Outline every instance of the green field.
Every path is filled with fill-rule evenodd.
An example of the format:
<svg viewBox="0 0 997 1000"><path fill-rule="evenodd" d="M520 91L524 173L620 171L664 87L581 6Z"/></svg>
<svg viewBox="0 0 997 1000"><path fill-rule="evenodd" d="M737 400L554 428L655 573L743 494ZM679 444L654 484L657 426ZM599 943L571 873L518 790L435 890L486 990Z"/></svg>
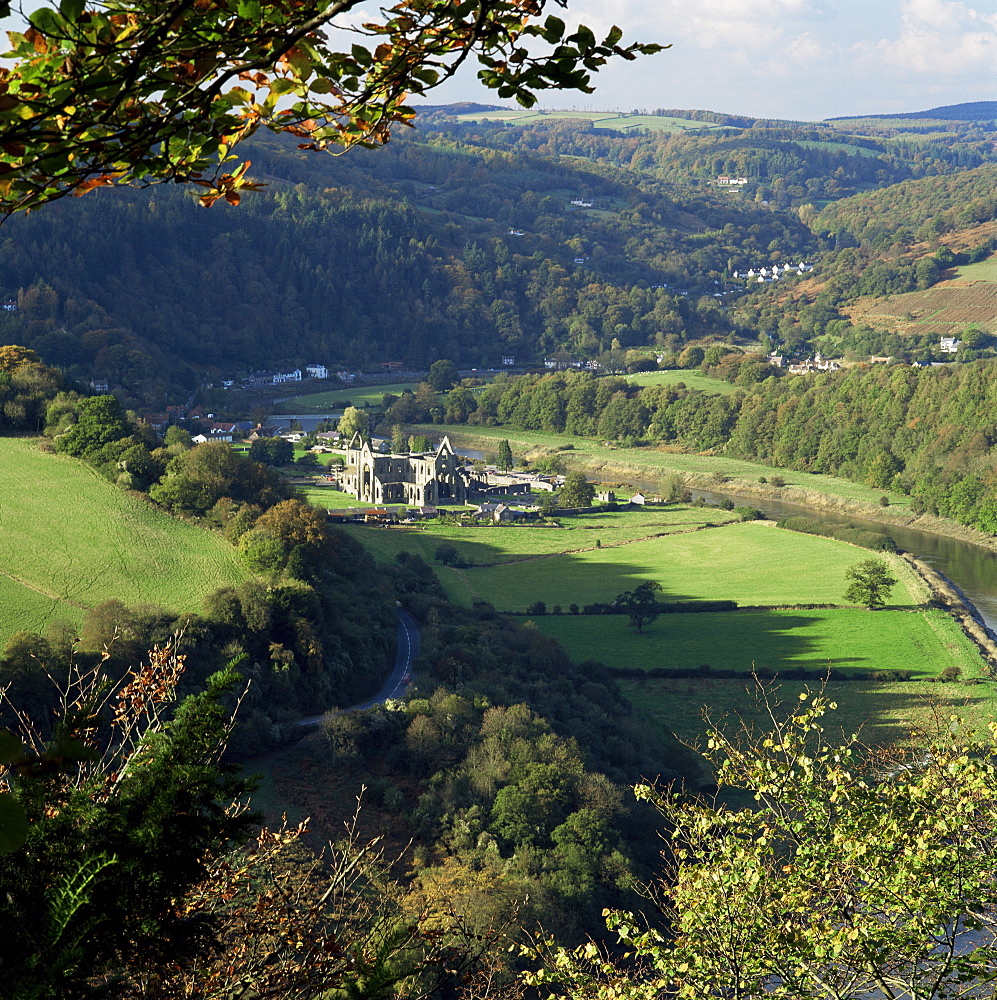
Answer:
<svg viewBox="0 0 997 1000"><path fill-rule="evenodd" d="M945 667L957 666L965 678L980 676L983 665L978 652L951 616L940 610L863 610L845 608L813 610L748 610L729 613L663 614L638 635L625 616L544 615L533 618L538 628L560 641L574 660L595 659L613 667L694 669L706 664L716 670L750 671L756 669L780 671L801 667L811 670L871 671L912 670L915 677L936 677Z"/></svg>
<svg viewBox="0 0 997 1000"><path fill-rule="evenodd" d="M823 724L830 740L847 739L856 732L863 741L874 746L907 741L913 732L937 733L952 714L961 717L983 733L994 708L992 684L853 681L829 681L824 692L839 706L826 716ZM707 711L715 724L727 719L725 728L735 728L738 717L760 730L770 731L771 725L757 700L758 690L750 679L729 680L698 678L620 682L626 695L662 729L693 745L701 742L707 727L702 715ZM788 706L798 703L798 695L805 690L816 691L822 686L816 682L783 681L769 689Z"/></svg>
<svg viewBox="0 0 997 1000"><path fill-rule="evenodd" d="M340 410L347 405L376 407L380 408L384 394L399 395L407 389L414 391L419 383L404 382L379 385L361 385L334 389L319 393L305 395L288 400L281 404L285 412L322 412Z"/></svg>
<svg viewBox="0 0 997 1000"><path fill-rule="evenodd" d="M607 112L553 111L527 112L511 109L507 110L481 111L454 116L456 121L473 122L486 121L514 125L531 125L553 121L573 120L588 122L599 127L625 131L635 128L645 128L655 131L674 131L731 129L731 127L708 122L694 121L689 119L654 115L635 115Z"/></svg>
<svg viewBox="0 0 997 1000"><path fill-rule="evenodd" d="M32 440L0 438L0 463L5 471L0 483L0 605L5 610L0 622L0 641L19 629L41 630L50 619L80 621L85 610L111 598L129 605L153 604L175 612L199 610L204 595L221 586L238 584L247 577L237 560L236 550L219 535L163 513L150 504L117 489L84 464L66 457L42 453Z"/></svg>
<svg viewBox="0 0 997 1000"><path fill-rule="evenodd" d="M869 553L829 539L789 532L755 522L577 553L505 564L485 569L443 569L439 575L452 600L465 604L484 599L500 610L521 610L537 600L563 605L605 602L645 581L654 579L663 586L662 601L730 599L744 605L764 605L841 602L845 571ZM908 605L912 599L899 588L893 600Z"/></svg>
<svg viewBox="0 0 997 1000"><path fill-rule="evenodd" d="M298 489L308 503L321 510L330 509L336 509L354 506L370 506L359 504L356 497L350 494L342 492L330 487L308 486L299 486Z"/></svg>
<svg viewBox="0 0 997 1000"><path fill-rule="evenodd" d="M877 489L843 479L719 456L692 454L649 448L621 448L588 439L501 427L468 427L460 425L412 425L410 431L438 437L447 434L457 450L468 447L493 452L502 438L508 439L517 459L525 454L555 451L569 444L572 450L561 454L567 466L587 472L590 478L613 482L621 478L658 483L663 476L673 473L695 477L729 476L730 482L715 488L738 493L738 479L748 484L757 484L761 476L768 478L777 473L784 478L787 487L778 494L784 501L805 505L819 495L822 505L830 498L845 508L850 501L872 506L885 494L890 499L890 509L909 515L909 499L901 494Z"/></svg>
<svg viewBox="0 0 997 1000"><path fill-rule="evenodd" d="M586 514L561 518L561 527L529 526L462 526L432 522L407 528L403 527L388 531L351 525L347 530L356 532L358 539L381 561L393 560L398 551L407 550L431 562L437 547L444 542L454 545L464 562L473 562L477 567L521 562L525 558L594 550L598 541L603 549L650 537L694 530L709 522L722 523L736 519L734 515L718 509L675 506L634 511L624 511Z"/></svg>
<svg viewBox="0 0 997 1000"><path fill-rule="evenodd" d="M976 281L997 282L997 254L975 263L961 266L956 269L956 277L961 280L970 281Z"/></svg>
<svg viewBox="0 0 997 1000"><path fill-rule="evenodd" d="M689 370L672 370L643 373L627 376L627 380L636 385L642 386L661 385L672 386L678 383L683 383L687 388L699 390L711 394L731 394L738 388L733 384L720 379L711 378L696 370Z"/></svg>
<svg viewBox="0 0 997 1000"><path fill-rule="evenodd" d="M521 611L539 599L549 606L605 602L649 579L662 584L661 602L730 599L744 606L842 602L845 570L869 555L867 551L829 539L781 530L766 522L748 522L690 531L677 526L670 532L634 524L630 540L621 535L615 545L609 528L563 530L527 527L450 529L450 534L416 529L390 531L357 527L352 529L378 558L386 559L402 548L421 553L429 561L443 537L456 544L466 560L475 563L468 568L436 567L441 583L454 603L468 605L477 600L487 601L501 611ZM889 557L901 582L890 599L896 604L909 607L921 603L922 595L911 572L898 558ZM727 517L723 511L689 508L690 528L698 516L721 523ZM660 520L666 522L672 509L665 507ZM605 515L589 515L593 526ZM617 523L624 530L626 512Z"/></svg>

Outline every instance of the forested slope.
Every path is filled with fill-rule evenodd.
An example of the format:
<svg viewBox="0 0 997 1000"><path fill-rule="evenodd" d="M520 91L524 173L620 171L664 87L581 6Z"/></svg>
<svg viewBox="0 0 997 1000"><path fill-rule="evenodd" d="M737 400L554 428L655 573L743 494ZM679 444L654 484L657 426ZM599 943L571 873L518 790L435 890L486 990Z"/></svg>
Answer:
<svg viewBox="0 0 997 1000"><path fill-rule="evenodd" d="M441 355L468 366L496 364L503 353L533 359L560 348L596 354L614 345L679 344L691 336L728 333L727 319L710 296L724 271L776 253L795 259L814 248L813 235L795 218L777 216L755 204L729 206L710 195L673 192L635 173L579 161L490 149L434 132L373 152L358 150L339 158L310 156L273 140L261 140L253 153L254 169L270 186L238 207L196 208L190 194L174 188L97 195L52 205L45 213L7 221L0 236L1 294L16 303L17 311L0 313L0 340L36 348L45 360L85 377L103 377L146 400L195 386L205 365L228 371L315 360L355 366L387 359L422 368ZM573 198L594 203L591 213L572 205Z"/></svg>

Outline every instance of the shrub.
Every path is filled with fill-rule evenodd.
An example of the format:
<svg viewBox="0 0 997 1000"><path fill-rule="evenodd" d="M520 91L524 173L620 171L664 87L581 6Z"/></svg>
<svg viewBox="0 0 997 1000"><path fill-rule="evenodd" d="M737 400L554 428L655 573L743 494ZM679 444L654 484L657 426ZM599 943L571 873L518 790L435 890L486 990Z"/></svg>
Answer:
<svg viewBox="0 0 997 1000"><path fill-rule="evenodd" d="M445 565L455 566L459 560L459 553L456 547L447 543L438 546L434 553L434 560Z"/></svg>

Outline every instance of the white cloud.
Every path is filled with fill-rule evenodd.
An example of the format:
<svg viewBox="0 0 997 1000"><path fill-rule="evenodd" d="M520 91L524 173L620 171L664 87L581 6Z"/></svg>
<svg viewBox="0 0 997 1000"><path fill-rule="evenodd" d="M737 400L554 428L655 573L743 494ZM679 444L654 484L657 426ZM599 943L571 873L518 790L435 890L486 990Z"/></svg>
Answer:
<svg viewBox="0 0 997 1000"><path fill-rule="evenodd" d="M966 3L943 0L905 0L901 4L901 22L897 37L855 47L856 54L871 62L879 61L905 76L932 74L963 77L979 72L993 72L997 67L997 13L986 13Z"/></svg>

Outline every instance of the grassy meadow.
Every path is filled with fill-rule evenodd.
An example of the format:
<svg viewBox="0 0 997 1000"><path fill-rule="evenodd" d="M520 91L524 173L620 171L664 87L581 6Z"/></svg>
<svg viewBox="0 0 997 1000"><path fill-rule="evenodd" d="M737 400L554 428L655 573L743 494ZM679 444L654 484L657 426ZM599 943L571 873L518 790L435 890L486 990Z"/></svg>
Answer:
<svg viewBox="0 0 997 1000"><path fill-rule="evenodd" d="M823 687L825 693L838 707L826 716L823 724L829 740L847 739L856 732L870 746L907 742L914 733L936 733L945 727L953 714L982 732L995 709L990 685L958 682L950 683L855 681L828 681ZM708 727L704 715L723 728L734 728L740 719L762 731L772 727L758 698L759 690L751 679L650 679L620 682L625 694L659 726L688 744L701 746ZM798 703L799 693L821 689L820 682L786 681L767 686L770 696L782 701L787 708Z"/></svg>
<svg viewBox="0 0 997 1000"><path fill-rule="evenodd" d="M79 622L86 610L108 599L118 599L127 605L152 604L177 612L199 610L204 595L221 586L239 584L247 575L238 562L235 549L221 536L165 514L143 500L119 490L82 463L63 456L42 453L31 439L0 438L0 465L5 471L0 483L0 579L0 642L19 629L42 630L48 622L59 618Z"/></svg>
<svg viewBox="0 0 997 1000"><path fill-rule="evenodd" d="M533 618L537 627L562 643L573 660L595 659L610 666L650 670L656 668L693 669L706 665L715 670L751 671L757 669L783 671L801 667L809 670L866 671L911 670L916 678L936 677L945 667L956 666L966 678L978 676L982 665L976 648L947 613L937 610L883 610L872 612L862 609L840 608L812 610L746 610L729 613L664 614L638 634L625 616L544 615Z"/></svg>
<svg viewBox="0 0 997 1000"><path fill-rule="evenodd" d="M350 528L378 559L389 559L400 549L416 552L429 562L442 541L455 545L468 568L435 566L442 584L454 603L468 605L477 600L487 601L501 611L521 611L539 599L549 606L605 602L649 579L662 585L661 601L731 599L742 605L841 603L845 570L871 553L833 540L778 529L769 522L730 523L731 515L718 509L677 506L643 511L585 515L563 519L565 528L437 526L387 531L357 526ZM906 608L919 604L924 597L913 574L899 559L888 555L901 582L894 591L893 602Z"/></svg>
<svg viewBox="0 0 997 1000"><path fill-rule="evenodd" d="M627 381L639 386L656 386L660 385L671 386L681 383L691 389L696 389L708 394L730 394L737 390L737 386L723 380L710 377L697 370L668 370L643 373L627 376Z"/></svg>
<svg viewBox="0 0 997 1000"><path fill-rule="evenodd" d="M613 482L623 478L654 483L674 472L691 478L702 477L697 485L707 488L706 479L719 475L729 479L723 484L713 486L737 494L740 484L757 487L760 477L782 476L786 484L778 493L779 499L804 505L819 495L822 506L830 501L846 511L852 504L877 505L881 496L886 495L891 505L877 512L877 518L888 518L891 511L910 516L909 499L902 494L876 489L840 478L804 472L727 457L685 453L654 448L623 448L589 439L502 427L470 427L459 425L412 425L411 432L439 437L446 434L457 449L472 448L493 453L502 439L508 439L517 460L528 454L557 451L570 468L583 471L592 479Z"/></svg>
<svg viewBox="0 0 997 1000"><path fill-rule="evenodd" d="M908 565L895 556L885 556L898 580L885 610L872 612L856 608L797 609L794 604L842 604L846 569L874 554L834 540L784 531L767 522L738 522L722 509L675 506L564 517L561 527L467 527L433 524L389 530L349 527L379 560L389 560L403 549L420 555L433 565L450 599L461 605L484 599L502 611L522 611L536 600L544 600L548 613L531 617L534 626L562 643L573 660L599 660L608 666L649 670L659 667L749 671L753 669L859 672L913 671L911 682L858 680L829 682L828 689L841 706L832 724L852 732L868 722L869 739L888 741L904 738L913 725L928 726L934 713L966 712L980 718L991 708L990 684L969 682L985 673L978 651L948 614L925 608L927 589ZM702 711L708 706L715 717L755 711L749 680L699 676L687 679L626 680L621 682L636 706L666 730L693 741L703 734ZM733 599L743 608L731 613L664 614L638 636L626 617L571 615L568 606L608 601L648 579L664 587L659 600ZM444 567L432 560L441 542L452 544L469 567ZM949 666L958 667L966 683L930 683ZM808 685L798 681L780 682L784 694L792 699Z"/></svg>
<svg viewBox="0 0 997 1000"><path fill-rule="evenodd" d="M505 563L493 567L461 569L442 568L438 575L452 600L465 605L477 600L487 601L501 611L523 610L538 599L550 606L612 601L616 595L651 579L662 585L661 602L730 599L742 605L773 605L807 603L840 603L845 570L871 553L833 540L778 529L767 522L750 522L638 541L623 545ZM897 586L893 601L910 607L915 602L905 586Z"/></svg>
<svg viewBox="0 0 997 1000"><path fill-rule="evenodd" d="M736 520L736 515L713 508L674 506L640 511L620 511L578 515L563 518L560 527L528 526L466 526L432 523L386 531L350 525L348 530L357 532L359 540L381 561L392 560L398 551L408 550L432 562L437 547L443 542L454 545L464 563L472 563L477 567L519 562L533 557L565 554L596 549L598 544L605 548L674 533L693 531L709 523L723 523Z"/></svg>
<svg viewBox="0 0 997 1000"><path fill-rule="evenodd" d="M380 408L384 394L400 395L406 389L414 391L419 383L412 382L401 382L393 384L344 386L322 392L303 395L286 401L281 404L282 412L308 412L319 413L341 410L348 405L360 407Z"/></svg>

